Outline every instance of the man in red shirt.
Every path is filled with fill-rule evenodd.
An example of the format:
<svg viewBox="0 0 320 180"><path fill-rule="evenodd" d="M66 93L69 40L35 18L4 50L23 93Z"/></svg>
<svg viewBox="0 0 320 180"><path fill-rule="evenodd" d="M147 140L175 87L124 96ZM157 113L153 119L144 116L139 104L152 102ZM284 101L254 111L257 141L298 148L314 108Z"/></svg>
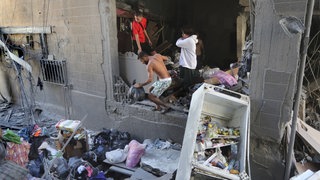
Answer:
<svg viewBox="0 0 320 180"><path fill-rule="evenodd" d="M149 55L153 55L156 54L156 53L152 47L152 43L147 33L146 28L147 24L147 20L142 14L140 11L136 11L134 15L134 20L132 23L132 34L134 50L135 53L138 54L143 51L149 54ZM147 39L148 41L148 42L146 41Z"/></svg>

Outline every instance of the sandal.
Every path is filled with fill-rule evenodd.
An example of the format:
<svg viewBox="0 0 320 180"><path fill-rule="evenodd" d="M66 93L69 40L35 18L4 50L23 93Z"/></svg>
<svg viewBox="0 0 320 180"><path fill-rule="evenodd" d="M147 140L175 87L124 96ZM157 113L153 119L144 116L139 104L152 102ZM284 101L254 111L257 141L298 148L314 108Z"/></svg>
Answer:
<svg viewBox="0 0 320 180"><path fill-rule="evenodd" d="M169 107L165 109L160 113L163 114L164 114L172 110L174 110L170 107Z"/></svg>
<svg viewBox="0 0 320 180"><path fill-rule="evenodd" d="M158 108L154 107L153 109L152 107L152 111L161 111L162 109L163 108Z"/></svg>

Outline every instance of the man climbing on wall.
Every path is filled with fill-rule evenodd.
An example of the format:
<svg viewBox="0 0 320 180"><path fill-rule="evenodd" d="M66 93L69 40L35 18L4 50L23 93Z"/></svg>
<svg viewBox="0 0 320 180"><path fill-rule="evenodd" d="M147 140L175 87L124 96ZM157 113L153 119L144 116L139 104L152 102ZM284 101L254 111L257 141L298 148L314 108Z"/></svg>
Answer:
<svg viewBox="0 0 320 180"><path fill-rule="evenodd" d="M147 19L144 17L143 16L142 12L138 11L137 10L134 14L134 20L132 23L132 36L134 49L134 53L140 54L139 53L142 51L146 52L148 55L152 55L156 54L155 50L151 47L152 45L152 43L150 39L146 30L147 23Z"/></svg>
<svg viewBox="0 0 320 180"><path fill-rule="evenodd" d="M157 54L150 56L146 53L142 51L142 52L139 53L138 58L141 62L142 63L147 65L148 79L143 83L136 83L133 87L139 88L144 86L152 82L153 77L153 73L156 73L159 79L159 80L152 84L152 85L149 89L149 91L148 98L153 102L156 104L155 111L160 111L163 113L165 113L171 110L171 108L159 99L163 92L169 88L171 84L172 80L163 61L169 60L168 59L168 57Z"/></svg>

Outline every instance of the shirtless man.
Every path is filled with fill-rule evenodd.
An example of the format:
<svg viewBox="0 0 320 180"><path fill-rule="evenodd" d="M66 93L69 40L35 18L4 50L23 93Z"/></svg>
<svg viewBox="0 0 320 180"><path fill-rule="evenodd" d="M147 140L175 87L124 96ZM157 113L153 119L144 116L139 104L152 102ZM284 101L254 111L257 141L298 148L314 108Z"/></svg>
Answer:
<svg viewBox="0 0 320 180"><path fill-rule="evenodd" d="M153 77L153 73L156 73L159 79L159 80L153 83L149 90L148 98L153 102L157 105L156 106L154 110L159 111L161 111L163 106L164 110L162 113L165 113L172 109L159 99L159 98L164 91L168 89L171 84L172 80L169 74L163 61L169 60L168 59L168 57L157 54L150 56L146 53L142 51L142 52L139 53L138 58L142 63L147 65L146 67L148 74L148 79L143 83L137 83L133 86L137 88L142 87L152 82Z"/></svg>

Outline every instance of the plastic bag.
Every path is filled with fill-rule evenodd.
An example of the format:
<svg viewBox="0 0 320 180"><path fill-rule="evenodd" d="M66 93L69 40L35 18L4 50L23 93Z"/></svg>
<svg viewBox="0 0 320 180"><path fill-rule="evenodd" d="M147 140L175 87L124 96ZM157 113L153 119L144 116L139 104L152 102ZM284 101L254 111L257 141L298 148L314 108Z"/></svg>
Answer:
<svg viewBox="0 0 320 180"><path fill-rule="evenodd" d="M17 144L21 144L20 136L16 134L12 131L9 129L8 128L3 136L3 139L7 141L12 142Z"/></svg>
<svg viewBox="0 0 320 180"><path fill-rule="evenodd" d="M57 176L59 178L63 179L67 177L69 173L69 169L67 161L62 157L58 158L56 158L50 163L53 163L53 165L50 170L50 172L51 172Z"/></svg>
<svg viewBox="0 0 320 180"><path fill-rule="evenodd" d="M129 144L129 149L127 158L126 162L126 166L131 168L136 166L139 163L140 159L144 153L145 151L145 145L143 144L141 144L135 140L132 140Z"/></svg>
<svg viewBox="0 0 320 180"><path fill-rule="evenodd" d="M108 151L111 151L117 149L124 149L125 146L130 143L131 138L130 134L127 132L121 132L114 129L109 129L111 130L106 129L104 130L95 136L94 141L94 148L92 149L96 149L99 145L105 145L108 147Z"/></svg>
<svg viewBox="0 0 320 180"><path fill-rule="evenodd" d="M123 149L117 149L112 151L106 152L105 157L106 155L106 161L110 163L117 163L124 162L126 160L129 147L127 146Z"/></svg>
<svg viewBox="0 0 320 180"><path fill-rule="evenodd" d="M285 33L290 37L293 35L291 34L298 34L298 33L302 34L304 32L305 28L301 20L301 19L298 18L293 16L288 16L290 17L286 17L279 20L279 22Z"/></svg>
<svg viewBox="0 0 320 180"><path fill-rule="evenodd" d="M128 92L128 96L131 101L129 102L132 103L133 103L137 101L141 101L145 99L145 92L143 87L138 88L134 87L134 85L136 82L136 80L134 80L131 87L130 88Z"/></svg>
<svg viewBox="0 0 320 180"><path fill-rule="evenodd" d="M206 79L212 78L216 72L220 71L219 68L212 68L206 67L205 66L204 71L202 75L203 78Z"/></svg>
<svg viewBox="0 0 320 180"><path fill-rule="evenodd" d="M37 159L29 161L28 165L27 166L27 170L28 168L29 172L32 176L40 178L44 172L44 167L42 161L40 157L37 158Z"/></svg>

